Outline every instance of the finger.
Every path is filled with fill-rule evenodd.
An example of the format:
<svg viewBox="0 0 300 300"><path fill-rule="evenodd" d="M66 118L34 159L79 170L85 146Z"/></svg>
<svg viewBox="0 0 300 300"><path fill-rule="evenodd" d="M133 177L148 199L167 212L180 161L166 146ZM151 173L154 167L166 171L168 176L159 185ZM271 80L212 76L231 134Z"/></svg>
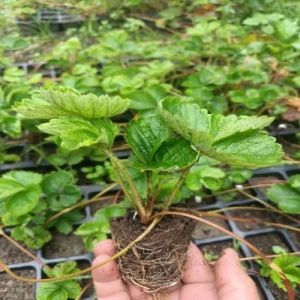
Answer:
<svg viewBox="0 0 300 300"><path fill-rule="evenodd" d="M102 300L114 300L112 299L121 300L130 300L127 287L122 280L120 276L117 264L115 261L112 261L100 267L93 270L92 275L96 292L97 297ZM99 254L93 262L93 267L110 258L110 256L106 254Z"/></svg>
<svg viewBox="0 0 300 300"><path fill-rule="evenodd" d="M214 276L213 272L211 268L206 261L204 257L198 248L193 244L191 244L188 251L188 256L187 261L185 267L186 269L183 275L182 281L184 285L180 288L180 300L199 299L199 295L201 295L201 299L210 300L217 300L217 294L214 280Z"/></svg>
<svg viewBox="0 0 300 300"><path fill-rule="evenodd" d="M210 282L214 282L214 276L213 272L211 268L208 264L201 252L197 247L195 244L191 243L188 250L187 259L185 266L185 270L183 274L182 281L182 282L186 284L195 283Z"/></svg>
<svg viewBox="0 0 300 300"><path fill-rule="evenodd" d="M132 300L152 300L153 298L152 296L146 293L141 289L143 288L138 287L131 283L128 284L129 293L131 297Z"/></svg>
<svg viewBox="0 0 300 300"><path fill-rule="evenodd" d="M217 262L214 267L215 276L216 280L216 284L219 295L219 300L241 300L239 299L248 300L259 300L259 298L255 284L252 280L241 267L238 255L233 249L226 249L221 257Z"/></svg>
<svg viewBox="0 0 300 300"><path fill-rule="evenodd" d="M114 241L110 239L102 241L95 246L94 250L94 254L96 257L101 254L106 254L110 256L114 255L116 252L116 247Z"/></svg>

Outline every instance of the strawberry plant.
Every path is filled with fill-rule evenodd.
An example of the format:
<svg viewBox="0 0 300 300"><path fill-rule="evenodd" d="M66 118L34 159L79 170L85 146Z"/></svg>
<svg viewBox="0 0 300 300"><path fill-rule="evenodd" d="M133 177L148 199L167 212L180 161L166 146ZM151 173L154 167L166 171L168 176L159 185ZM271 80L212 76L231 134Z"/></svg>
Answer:
<svg viewBox="0 0 300 300"><path fill-rule="evenodd" d="M37 293L37 300L58 299L64 300L71 299L76 299L79 295L81 291L81 285L80 287L81 280L66 280L68 281L58 282L42 283L39 287ZM80 270L77 266L76 262L71 261L67 262L60 263L51 268L47 266L43 268L44 273L46 274L48 278L53 278L58 277L76 272Z"/></svg>
<svg viewBox="0 0 300 300"><path fill-rule="evenodd" d="M74 183L74 179L71 173L64 171L51 172L51 173L44 175L37 173L26 171L10 171L1 176L0 181L0 211L1 223L5 226L11 229L11 236L17 240L21 241L29 247L35 249L40 248L51 239L51 234L49 228L55 227L59 232L66 233L70 233L73 228L73 223L81 219L83 215L77 211L73 211L52 222L47 226L44 225L45 221L52 215L57 212L76 203L81 197L81 193L78 187Z"/></svg>
<svg viewBox="0 0 300 300"><path fill-rule="evenodd" d="M26 99L16 104L14 109L25 118L40 119L39 129L48 134L50 139L66 150L75 150L81 148L94 147L100 149L111 161L116 182L120 185L125 196L130 205L126 215L118 218L112 218L120 215L114 208L105 208L93 222L83 225L77 230L77 234L84 236L89 240L88 245L95 237L101 239L108 231L107 219L111 219L110 224L113 237L121 249L141 233L145 224L149 224L158 211L170 209L179 190L192 166L196 164L200 157L208 157L236 167L249 167L268 166L280 162L282 154L281 146L263 130L274 119L266 116L243 116L211 114L192 101L175 97L168 97L159 102L158 107L159 115L150 114L130 121L125 131L125 138L133 152L128 159L119 159L111 149L117 136L124 133L113 117L127 111L131 100L117 96L111 97L105 95L97 96L92 94L82 95L71 90L61 89L36 91L31 99ZM134 253L128 253L121 258L120 265L124 276L151 292L163 289L179 279L194 223L173 217L165 217L160 220L155 231L151 233L141 242L144 250L149 254L144 260L164 257L161 248L161 242L169 249L165 253L174 253L179 264L175 269L170 283L169 274L160 271L160 280L151 276L152 273L170 263L166 257L162 260L152 263L147 278L141 278L139 269L132 264L130 269L124 268ZM180 173L173 191L161 202L157 201L160 190L160 178L170 173ZM53 207L59 209L61 202L55 198ZM223 174L219 170L209 169L221 178ZM132 217L133 210L137 212L138 218ZM181 240L173 244L172 239ZM180 251L175 249L180 243ZM32 205L25 213L35 207ZM166 283L162 283L165 277Z"/></svg>

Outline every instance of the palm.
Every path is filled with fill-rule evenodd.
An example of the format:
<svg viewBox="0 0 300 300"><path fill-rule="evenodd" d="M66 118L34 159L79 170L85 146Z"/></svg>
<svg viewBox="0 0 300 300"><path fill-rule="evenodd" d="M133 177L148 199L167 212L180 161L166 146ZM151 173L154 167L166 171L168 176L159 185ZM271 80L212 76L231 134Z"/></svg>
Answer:
<svg viewBox="0 0 300 300"><path fill-rule="evenodd" d="M191 244L189 248L185 271L182 278L180 285L176 288L167 292L168 297L162 297L162 299L175 300L202 300L259 300L255 285L245 272L241 269L237 254L232 250L228 249L213 268L209 266L201 253L195 245ZM105 300L150 300L154 299L151 295L147 294L140 289L131 284L125 284L122 280L119 273L116 262L110 262L102 267L94 270L93 275L94 283L98 299ZM95 252L96 258L93 264L98 264L105 260L116 252L114 244L112 240L107 240L97 245Z"/></svg>

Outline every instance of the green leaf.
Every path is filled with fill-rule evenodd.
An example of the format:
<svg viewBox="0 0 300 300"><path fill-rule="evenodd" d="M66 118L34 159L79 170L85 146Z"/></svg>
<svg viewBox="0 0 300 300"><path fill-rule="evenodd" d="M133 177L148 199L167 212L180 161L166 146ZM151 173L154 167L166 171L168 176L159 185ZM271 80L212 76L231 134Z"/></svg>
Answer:
<svg viewBox="0 0 300 300"><path fill-rule="evenodd" d="M275 143L275 139L269 136L264 132L260 130L271 123L274 118L250 116L252 117L230 115L226 117L218 114L210 114L205 110L200 108L195 104L187 102L174 101L165 100L161 102L159 108L161 115L168 124L171 127L179 134L192 143L197 149L201 153L214 159L240 167L259 167L271 165L279 162L282 155L281 145Z"/></svg>
<svg viewBox="0 0 300 300"><path fill-rule="evenodd" d="M129 107L129 99L123 99L118 96L111 97L107 95L96 96L95 94L80 95L71 90L62 91L49 89L51 90L40 90L39 94L32 97L32 99L25 99L16 105L14 109L25 117L31 119L37 118L44 119L52 119L62 117L81 117L87 119L92 119L104 117L112 117L122 113Z"/></svg>
<svg viewBox="0 0 300 300"><path fill-rule="evenodd" d="M3 110L1 111L0 112L0 130L11 137L15 138L19 138L21 135L21 122L18 116L14 116Z"/></svg>
<svg viewBox="0 0 300 300"><path fill-rule="evenodd" d="M285 254L283 254L278 257L274 258L272 261L272 263L278 266L283 272L287 278L290 284L295 288L300 285L300 257L295 255L296 256ZM279 274L264 263L262 263L262 265L260 269L260 273L262 276L271 278L272 282L278 286L281 289L286 291L285 281L281 278Z"/></svg>
<svg viewBox="0 0 300 300"><path fill-rule="evenodd" d="M297 22L289 20L290 19L283 19L276 24L276 28L280 38L284 40L288 40L293 36L298 33L299 33L299 27L297 24Z"/></svg>
<svg viewBox="0 0 300 300"><path fill-rule="evenodd" d="M30 248L35 249L39 249L46 243L51 240L51 235L49 231L48 231L42 226L33 226L29 227L23 226L18 226L13 229L11 233L13 238L24 243Z"/></svg>
<svg viewBox="0 0 300 300"><path fill-rule="evenodd" d="M65 262L57 264L52 268L51 268L48 266L44 267L43 270L46 274L47 276L51 278L58 277L80 271L81 270L77 267L77 263L74 261L68 261L66 262Z"/></svg>
<svg viewBox="0 0 300 300"><path fill-rule="evenodd" d="M18 193L19 192L23 191L27 188L25 186L18 182L14 180L6 178L3 176L4 177L0 178L0 199L4 199L14 195Z"/></svg>
<svg viewBox="0 0 300 300"><path fill-rule="evenodd" d="M33 186L31 187L26 189L26 191L22 191L7 199L6 202L6 208L8 212L16 217L18 217L26 214L32 211L37 205L41 194L41 190L39 186Z"/></svg>
<svg viewBox="0 0 300 300"><path fill-rule="evenodd" d="M46 175L45 176L41 185L44 193L45 193L47 202L49 203L49 207L54 211L59 211L66 207L68 207L76 203L80 199L81 193L79 188L74 185L74 179L71 173L66 171L55 171L57 172L52 172Z"/></svg>
<svg viewBox="0 0 300 300"><path fill-rule="evenodd" d="M49 225L49 228L55 227L56 230L61 233L68 234L72 232L74 223L77 223L84 218L84 215L79 211L72 211L68 213L51 222Z"/></svg>
<svg viewBox="0 0 300 300"><path fill-rule="evenodd" d="M209 189L212 190L216 190L220 189L223 183L223 179L226 175L221 169L205 165L202 165L198 166L193 166L187 176L185 180L185 181L187 188L193 191L197 191L201 190L201 187L204 186Z"/></svg>
<svg viewBox="0 0 300 300"><path fill-rule="evenodd" d="M170 136L171 131L164 121L160 118L153 115L148 117L143 117L139 119L130 122L127 128L126 135L126 139L136 157L141 161L145 163L151 162L153 157L155 153L165 140L166 141Z"/></svg>
<svg viewBox="0 0 300 300"><path fill-rule="evenodd" d="M37 294L37 300L67 300L68 298L68 291L60 287L57 283L53 282L48 282L50 283L42 283L38 289Z"/></svg>
<svg viewBox="0 0 300 300"><path fill-rule="evenodd" d="M280 209L285 212L295 214L300 214L300 191L292 187L288 184L275 184L268 189L266 194L267 194L268 199L272 201L273 203L277 204Z"/></svg>
<svg viewBox="0 0 300 300"><path fill-rule="evenodd" d="M186 167L190 165L196 161L197 156L197 152L193 150L190 143L186 140L180 137L172 138L167 141L163 142L161 146L157 150L154 155L151 161L147 163L136 161L134 157L130 158L134 167L139 168L143 170L160 170L169 171L178 169Z"/></svg>
<svg viewBox="0 0 300 300"><path fill-rule="evenodd" d="M8 213L17 218L30 212L38 205L41 192L40 183L42 179L41 175L36 173L24 171L12 171L3 175L0 179L0 197L5 203L5 207Z"/></svg>
<svg viewBox="0 0 300 300"><path fill-rule="evenodd" d="M59 140L59 142L63 148L70 150L74 150L82 147L86 147L94 145L99 144L106 148L111 146L118 131L118 127L108 119L85 120L78 118L61 118L59 119L53 119L46 123L39 125L38 128L42 131L52 135Z"/></svg>
<svg viewBox="0 0 300 300"><path fill-rule="evenodd" d="M291 186L292 187L299 190L300 193L300 174L296 174L298 175L291 176L288 181L288 182Z"/></svg>
<svg viewBox="0 0 300 300"><path fill-rule="evenodd" d="M125 215L126 210L122 207L124 203L121 203L117 205L111 205L102 209L100 209L96 212L94 216L94 220L83 224L79 226L75 233L77 235L81 236L85 245L88 250L92 251L95 246L98 242L102 240L107 239L107 236L110 232L110 224L109 222L111 218L119 217Z"/></svg>
<svg viewBox="0 0 300 300"><path fill-rule="evenodd" d="M96 221L91 221L83 224L79 226L77 230L76 229L75 234L81 236L87 250L92 251L96 245L99 241L107 239L107 234L110 233L110 226L108 220L94 220Z"/></svg>
<svg viewBox="0 0 300 300"><path fill-rule="evenodd" d="M79 283L74 280L66 280L68 281L58 282L51 282L41 283L41 284L38 289L37 294L37 300L61 300L76 299L79 295L81 291L81 287L80 287Z"/></svg>
<svg viewBox="0 0 300 300"><path fill-rule="evenodd" d="M156 109L159 101L166 96L166 91L164 87L159 85L154 85L149 87L148 87L143 90L137 90L132 93L127 96L129 96L131 100L130 104L130 108L135 110L142 111L152 111Z"/></svg>
<svg viewBox="0 0 300 300"><path fill-rule="evenodd" d="M220 161L226 162L226 163L238 166L253 167L257 167L268 166L279 162L282 154L280 145L275 143L275 138L268 136L268 134L264 132L247 132L236 135L225 139L221 141L214 144L213 147L215 152L210 156Z"/></svg>
<svg viewBox="0 0 300 300"><path fill-rule="evenodd" d="M4 174L3 177L4 178L14 180L25 186L39 185L41 182L43 178L44 177L40 174L34 172L26 171L11 171L9 172Z"/></svg>

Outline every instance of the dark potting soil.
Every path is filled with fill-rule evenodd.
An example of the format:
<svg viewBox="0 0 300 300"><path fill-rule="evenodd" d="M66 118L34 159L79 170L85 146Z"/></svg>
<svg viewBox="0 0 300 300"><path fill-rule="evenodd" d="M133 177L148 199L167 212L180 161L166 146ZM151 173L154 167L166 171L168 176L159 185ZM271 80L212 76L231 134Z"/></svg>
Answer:
<svg viewBox="0 0 300 300"><path fill-rule="evenodd" d="M267 225L260 222L258 221L274 222L274 221L270 212L268 211L249 210L245 209L240 209L242 210L233 210L229 211L229 212L231 216L243 219L244 221L240 222L236 220L234 220L240 230L245 231L260 229L266 227L271 227ZM263 206L253 205L246 205L255 208L264 208ZM244 222L247 218L252 219L254 221Z"/></svg>
<svg viewBox="0 0 300 300"><path fill-rule="evenodd" d="M52 240L43 247L42 252L43 257L48 258L46 259L61 258L74 256L81 255L87 253L87 250L86 250L82 241L81 238L73 234L67 235L59 233L54 233L53 236Z"/></svg>
<svg viewBox="0 0 300 300"><path fill-rule="evenodd" d="M246 240L252 244L266 255L270 255L274 254L272 250L273 245L274 246L280 246L286 250L288 251L290 250L288 246L281 235L276 233L267 233L269 234L264 234L253 236L247 237Z"/></svg>
<svg viewBox="0 0 300 300"><path fill-rule="evenodd" d="M1 235L0 240L0 258L4 263L8 264L23 263L28 262L34 260L19 249L3 237ZM24 248L25 248L30 252L35 255L35 251L27 249L23 244ZM2 299L1 296L0 299Z"/></svg>
<svg viewBox="0 0 300 300"><path fill-rule="evenodd" d="M35 285L18 281L10 277L8 274L4 273L0 273L0 299L7 300L31 300L35 299ZM35 278L36 274L35 270L29 269L31 270L22 270L14 271L17 275L31 278Z"/></svg>
<svg viewBox="0 0 300 300"><path fill-rule="evenodd" d="M195 222L185 217L180 217L166 216L153 228L151 232L147 235L123 256L119 260L119 266L124 279L132 282L149 292L153 292L161 291L177 283L181 277L181 272L187 256L187 250L191 240L191 234L195 226ZM119 250L123 248L145 231L148 226L143 225L136 219L129 216L117 218L113 219L111 223L112 235L116 243Z"/></svg>
<svg viewBox="0 0 300 300"><path fill-rule="evenodd" d="M222 236L226 234L223 232L211 226L204 224L197 223L197 224L192 234L192 238L201 240L219 236ZM219 218L209 217L205 217L206 220L210 221L215 224L221 226L222 228L229 229L228 225L225 220L223 220Z"/></svg>

